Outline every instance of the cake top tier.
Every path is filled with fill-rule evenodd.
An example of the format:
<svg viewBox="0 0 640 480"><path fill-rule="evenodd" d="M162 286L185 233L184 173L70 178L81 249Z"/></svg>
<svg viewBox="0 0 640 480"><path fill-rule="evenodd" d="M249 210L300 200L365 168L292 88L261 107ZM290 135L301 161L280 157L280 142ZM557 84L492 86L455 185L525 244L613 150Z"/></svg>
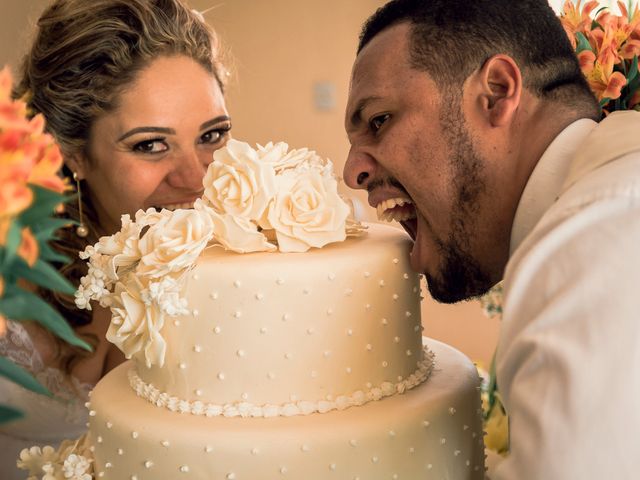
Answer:
<svg viewBox="0 0 640 480"><path fill-rule="evenodd" d="M361 235L366 229L351 218L351 208L339 195L332 163L307 149L290 150L284 142L254 148L243 142L231 139L225 147L217 150L203 180L204 194L190 209L158 210L152 208L136 212L134 221L129 215L122 215L122 229L113 235L103 237L79 255L89 262L89 270L76 293L76 306L91 310L91 301L98 301L102 307L110 307L113 315L112 326L136 329L139 322L135 317L146 317L149 327L140 335L132 335L124 339L108 335L108 339L117 345L128 355L144 349L148 364L162 361L165 346L156 336L164 321L164 317L187 314L187 301L181 296L185 278L206 246L216 246L238 253L263 252L303 252L345 240L348 235Z"/></svg>

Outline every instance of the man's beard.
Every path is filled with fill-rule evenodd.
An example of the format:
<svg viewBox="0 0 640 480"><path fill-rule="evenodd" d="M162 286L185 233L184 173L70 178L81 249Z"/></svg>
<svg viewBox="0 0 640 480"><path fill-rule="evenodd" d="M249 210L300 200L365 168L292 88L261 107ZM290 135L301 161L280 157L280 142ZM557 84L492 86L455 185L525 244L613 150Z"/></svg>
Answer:
<svg viewBox="0 0 640 480"><path fill-rule="evenodd" d="M465 122L461 106L461 92L443 95L443 105L448 105L442 112L440 118L442 129L451 149L451 162L455 176L454 184L457 196L452 212L450 235L445 239L436 239L441 257L440 269L437 275L425 274L430 294L435 300L444 303L453 303L484 294L493 286L492 278L472 253L471 241L480 231L471 227L478 221L479 207L478 200L486 190L486 183L483 177L483 161L474 148L473 143Z"/></svg>

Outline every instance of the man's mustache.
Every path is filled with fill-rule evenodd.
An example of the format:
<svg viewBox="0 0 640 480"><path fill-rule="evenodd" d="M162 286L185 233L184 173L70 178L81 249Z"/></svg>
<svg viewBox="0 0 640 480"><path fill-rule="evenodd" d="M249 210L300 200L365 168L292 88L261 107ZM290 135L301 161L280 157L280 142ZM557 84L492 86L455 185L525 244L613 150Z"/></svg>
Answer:
<svg viewBox="0 0 640 480"><path fill-rule="evenodd" d="M398 180L393 177L385 178L374 180L367 184L367 189L368 193L370 193L377 188L386 186L390 186L400 190L408 196L410 196L406 190L403 186Z"/></svg>

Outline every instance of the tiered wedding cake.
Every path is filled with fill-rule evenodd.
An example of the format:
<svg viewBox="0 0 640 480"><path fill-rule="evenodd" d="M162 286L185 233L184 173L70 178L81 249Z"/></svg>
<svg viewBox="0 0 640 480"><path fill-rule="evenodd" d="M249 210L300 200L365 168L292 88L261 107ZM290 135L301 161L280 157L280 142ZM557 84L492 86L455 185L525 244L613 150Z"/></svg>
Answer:
<svg viewBox="0 0 640 480"><path fill-rule="evenodd" d="M419 278L408 267L409 240L397 229L377 224L366 228L349 220L349 207L339 198L331 166L306 150L288 152L285 143L255 149L233 140L225 149L218 151L206 177L204 198L191 210L139 212L134 223L125 218L121 232L86 250L91 268L77 296L80 307L95 299L112 308L113 317L108 336L131 359L101 380L90 397L90 438L94 477L108 479L329 479L482 479L485 472L477 372L465 356L445 345L429 339L424 347L421 330Z"/></svg>

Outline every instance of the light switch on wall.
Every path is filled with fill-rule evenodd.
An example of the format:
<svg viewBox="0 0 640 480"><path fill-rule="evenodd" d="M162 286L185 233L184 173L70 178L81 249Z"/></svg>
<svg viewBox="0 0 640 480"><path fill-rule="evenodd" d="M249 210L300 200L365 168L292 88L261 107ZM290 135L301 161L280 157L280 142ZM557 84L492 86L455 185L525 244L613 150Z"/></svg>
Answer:
<svg viewBox="0 0 640 480"><path fill-rule="evenodd" d="M334 84L330 82L315 82L313 89L314 104L317 111L331 111L335 109L335 99L336 93Z"/></svg>

